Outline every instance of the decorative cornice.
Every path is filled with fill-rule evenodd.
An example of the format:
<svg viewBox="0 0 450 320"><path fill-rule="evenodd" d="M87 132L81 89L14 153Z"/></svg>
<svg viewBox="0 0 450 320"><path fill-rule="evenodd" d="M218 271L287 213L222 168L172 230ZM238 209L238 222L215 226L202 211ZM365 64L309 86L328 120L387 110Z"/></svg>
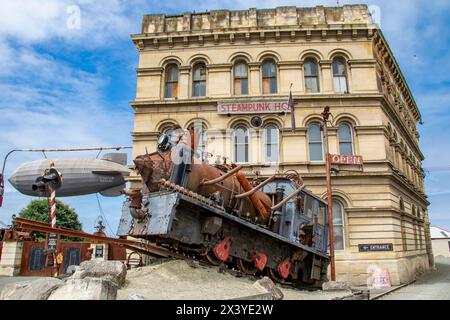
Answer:
<svg viewBox="0 0 450 320"><path fill-rule="evenodd" d="M164 69L161 67L153 67L151 68L137 68L136 71L138 76L144 76L157 75L161 75Z"/></svg>

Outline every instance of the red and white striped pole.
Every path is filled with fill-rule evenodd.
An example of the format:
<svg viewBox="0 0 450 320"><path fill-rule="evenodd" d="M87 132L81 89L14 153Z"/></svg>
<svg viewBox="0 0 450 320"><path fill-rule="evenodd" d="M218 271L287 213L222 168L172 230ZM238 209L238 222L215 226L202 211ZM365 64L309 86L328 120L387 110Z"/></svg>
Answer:
<svg viewBox="0 0 450 320"><path fill-rule="evenodd" d="M49 190L50 196L49 200L50 210L51 228L56 228L56 192L53 188L49 186L48 188ZM57 247L56 250L53 254L54 277L58 277L58 269L56 256L57 252ZM54 168L54 163L52 162L51 161L50 168Z"/></svg>
<svg viewBox="0 0 450 320"><path fill-rule="evenodd" d="M56 228L56 194L55 190L50 187L49 186L50 196L49 202L50 206L50 210L51 226L52 228Z"/></svg>

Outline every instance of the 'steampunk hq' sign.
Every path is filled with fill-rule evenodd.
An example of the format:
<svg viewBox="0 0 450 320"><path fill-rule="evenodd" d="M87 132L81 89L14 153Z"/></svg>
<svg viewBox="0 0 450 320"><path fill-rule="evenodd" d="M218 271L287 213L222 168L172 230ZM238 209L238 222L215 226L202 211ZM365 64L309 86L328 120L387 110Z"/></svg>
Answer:
<svg viewBox="0 0 450 320"><path fill-rule="evenodd" d="M266 101L244 101L218 102L217 108L218 114L244 114L267 113L275 113L290 112L291 110L286 100L270 101Z"/></svg>

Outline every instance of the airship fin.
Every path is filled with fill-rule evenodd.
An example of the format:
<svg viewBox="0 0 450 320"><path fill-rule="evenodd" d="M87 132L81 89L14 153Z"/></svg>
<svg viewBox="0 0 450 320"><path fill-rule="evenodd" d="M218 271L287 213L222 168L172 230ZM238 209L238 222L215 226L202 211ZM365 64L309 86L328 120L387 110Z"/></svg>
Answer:
<svg viewBox="0 0 450 320"><path fill-rule="evenodd" d="M104 190L100 192L101 195L107 197L112 197L119 196L121 195L120 191L124 189L126 186L127 185L123 184L121 185Z"/></svg>
<svg viewBox="0 0 450 320"><path fill-rule="evenodd" d="M101 158L101 160L105 160L115 162L125 166L127 165L127 154L125 153L106 153L108 154L104 154Z"/></svg>

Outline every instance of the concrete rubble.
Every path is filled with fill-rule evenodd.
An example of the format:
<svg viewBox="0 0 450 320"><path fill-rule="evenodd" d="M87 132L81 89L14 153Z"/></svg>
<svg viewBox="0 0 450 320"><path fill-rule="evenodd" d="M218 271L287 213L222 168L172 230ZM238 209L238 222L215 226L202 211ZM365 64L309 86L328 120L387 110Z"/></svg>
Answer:
<svg viewBox="0 0 450 320"><path fill-rule="evenodd" d="M11 283L6 285L0 293L0 300L47 300L53 291L63 286L65 282L56 278L44 278L33 281L27 282Z"/></svg>
<svg viewBox="0 0 450 320"><path fill-rule="evenodd" d="M86 277L82 279L68 279L65 284L57 289L49 296L48 300L116 300L117 292L117 285L110 280L99 278Z"/></svg>
<svg viewBox="0 0 450 320"><path fill-rule="evenodd" d="M124 264L117 261L93 261L83 262L73 275L62 280L51 278L44 278L33 281L15 283L6 285L0 294L0 300L137 300L183 300L187 299L198 300L282 300L327 300L343 298L348 298L353 292L345 287L337 288L333 291L306 291L276 284L269 278L246 277L233 275L233 271L227 269L220 272L220 268L205 265L197 261L162 259L154 259L152 264L144 267L133 268L127 272Z"/></svg>
<svg viewBox="0 0 450 320"><path fill-rule="evenodd" d="M87 277L100 278L112 281L117 287L121 287L125 282L127 271L126 266L122 262L118 261L100 261L92 260L90 261L85 261L80 264L79 268L77 268L71 277L73 279L83 279Z"/></svg>

